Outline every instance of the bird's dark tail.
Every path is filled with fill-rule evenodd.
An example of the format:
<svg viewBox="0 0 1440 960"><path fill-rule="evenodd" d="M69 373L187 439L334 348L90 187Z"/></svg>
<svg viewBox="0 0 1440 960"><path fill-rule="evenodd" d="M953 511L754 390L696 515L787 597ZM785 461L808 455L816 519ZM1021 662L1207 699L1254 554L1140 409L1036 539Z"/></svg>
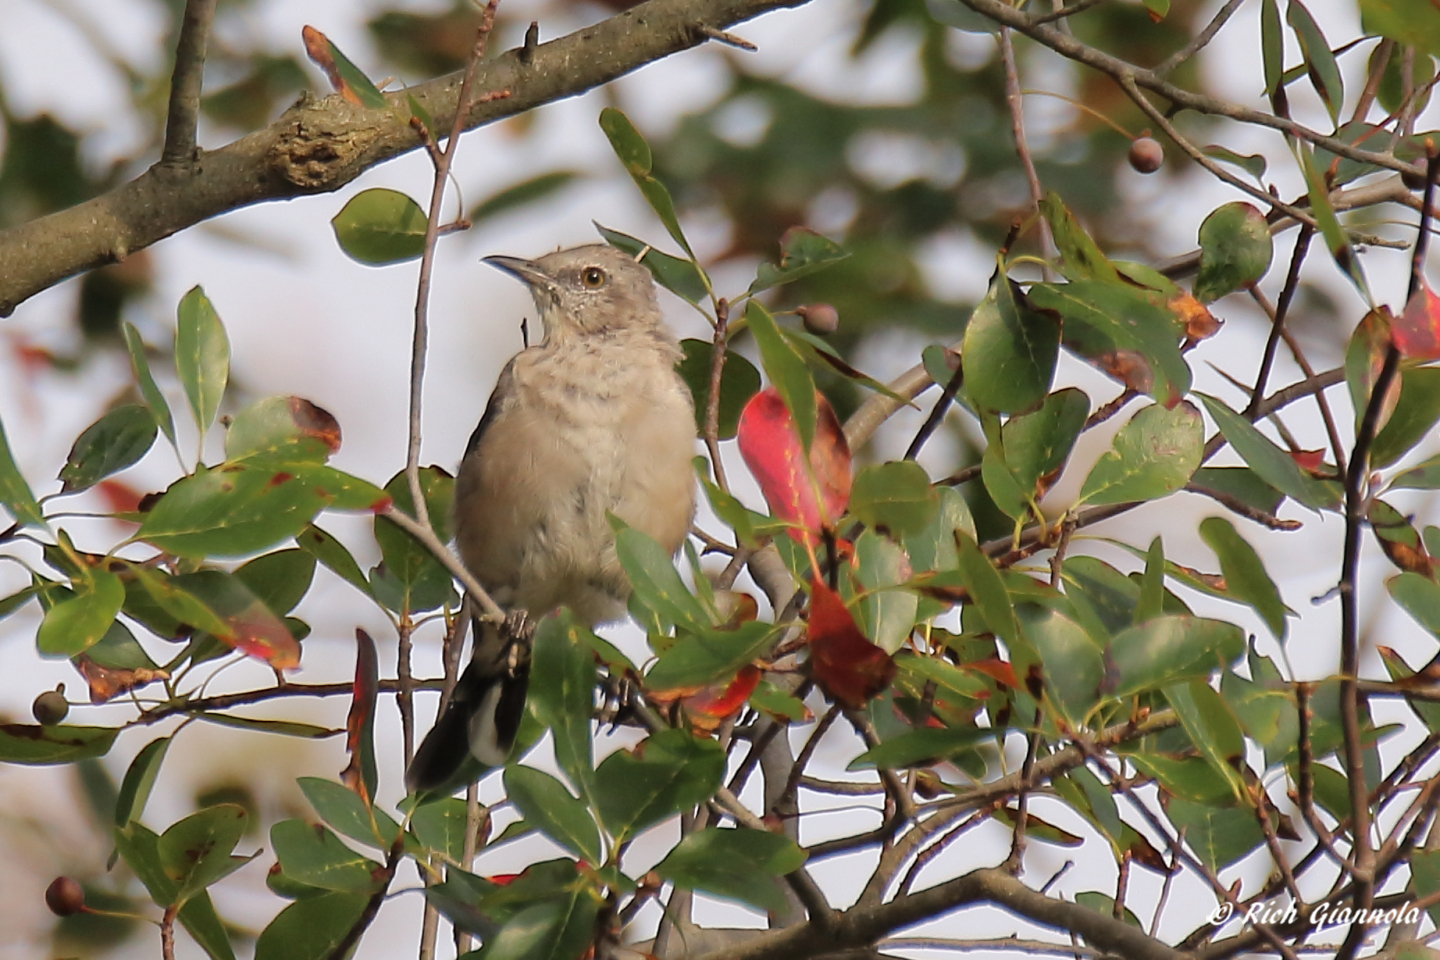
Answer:
<svg viewBox="0 0 1440 960"><path fill-rule="evenodd" d="M471 661L461 676L449 702L417 750L405 776L410 793L450 792L477 779L487 770L504 764L513 746L524 711L529 671L528 645L506 637L501 627L477 620L473 621L477 640Z"/></svg>

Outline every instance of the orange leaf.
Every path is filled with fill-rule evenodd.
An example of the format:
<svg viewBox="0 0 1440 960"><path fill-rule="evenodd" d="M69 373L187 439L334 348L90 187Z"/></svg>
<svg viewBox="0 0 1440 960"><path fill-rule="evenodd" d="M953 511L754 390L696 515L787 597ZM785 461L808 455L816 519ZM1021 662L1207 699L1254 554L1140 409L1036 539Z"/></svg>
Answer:
<svg viewBox="0 0 1440 960"><path fill-rule="evenodd" d="M139 668L127 669L103 667L83 654L74 659L74 665L89 687L91 703L98 705L108 702L117 696L155 681L169 678L170 674L162 669Z"/></svg>
<svg viewBox="0 0 1440 960"><path fill-rule="evenodd" d="M843 514L851 491L850 451L835 413L821 393L816 393L816 429L807 462L792 416L777 391L771 386L754 395L742 411L736 435L742 456L757 481L774 517L796 525L789 533L796 541L815 545L820 529L827 528Z"/></svg>
<svg viewBox="0 0 1440 960"><path fill-rule="evenodd" d="M1010 663L994 658L988 658L983 660L974 661L964 665L968 668L984 674L1000 683L1013 689L1021 689Z"/></svg>
<svg viewBox="0 0 1440 960"><path fill-rule="evenodd" d="M753 665L745 665L728 684L711 684L692 695L683 699L686 714L692 725L703 730L714 730L721 720L732 715L742 708L761 677L761 670Z"/></svg>
<svg viewBox="0 0 1440 960"><path fill-rule="evenodd" d="M1402 314L1392 323L1392 332L1395 345L1403 357L1430 360L1440 358L1440 300L1422 279L1420 287L1407 304Z"/></svg>
<svg viewBox="0 0 1440 960"><path fill-rule="evenodd" d="M1223 323L1189 292L1181 291L1167 302L1167 306L1182 322L1187 340L1198 341L1210 338L1218 332Z"/></svg>
<svg viewBox="0 0 1440 960"><path fill-rule="evenodd" d="M808 640L811 652L809 663L813 677L831 697L849 707L858 708L886 687L895 673L896 666L891 656L868 640L860 630L839 595L817 580L812 580L808 623Z"/></svg>

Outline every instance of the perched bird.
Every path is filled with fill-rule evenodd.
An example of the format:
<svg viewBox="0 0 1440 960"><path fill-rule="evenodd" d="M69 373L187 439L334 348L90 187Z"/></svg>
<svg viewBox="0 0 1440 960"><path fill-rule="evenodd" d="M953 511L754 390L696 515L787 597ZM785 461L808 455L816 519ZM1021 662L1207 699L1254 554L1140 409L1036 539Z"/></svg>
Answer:
<svg viewBox="0 0 1440 960"><path fill-rule="evenodd" d="M484 259L528 285L544 327L544 340L516 355L502 372L460 466L455 486L454 521L457 547L466 566L502 607L539 617L563 605L590 625L624 618L630 586L618 561L608 511L675 553L688 532L694 510L693 450L696 433L692 396L675 368L683 352L663 322L649 270L623 252L600 244L556 251L533 261L503 256ZM491 767L505 762L524 708L529 653L494 624L476 622L473 656L447 706L415 754L406 778L412 792L457 786L457 774L470 756Z"/></svg>

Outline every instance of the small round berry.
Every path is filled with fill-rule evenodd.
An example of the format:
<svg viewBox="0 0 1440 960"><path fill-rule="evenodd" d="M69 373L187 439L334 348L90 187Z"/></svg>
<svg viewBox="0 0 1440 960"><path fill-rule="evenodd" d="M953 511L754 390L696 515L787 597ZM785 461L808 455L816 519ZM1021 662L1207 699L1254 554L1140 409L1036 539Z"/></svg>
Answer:
<svg viewBox="0 0 1440 960"><path fill-rule="evenodd" d="M84 892L77 881L67 876L59 876L46 889L44 896L47 907L56 915L63 917L80 913L84 908Z"/></svg>
<svg viewBox="0 0 1440 960"><path fill-rule="evenodd" d="M1162 165L1164 161L1164 150L1157 141L1149 137L1140 137L1132 142L1128 152L1128 160L1132 168L1138 172L1148 174L1156 172Z"/></svg>
<svg viewBox="0 0 1440 960"><path fill-rule="evenodd" d="M813 334L823 336L834 333L838 328L838 311L831 304L821 303L797 307L795 311L801 318L806 330Z"/></svg>
<svg viewBox="0 0 1440 960"><path fill-rule="evenodd" d="M60 689L41 692L32 703L32 714L41 725L50 725L57 724L64 720L68 713L69 705Z"/></svg>

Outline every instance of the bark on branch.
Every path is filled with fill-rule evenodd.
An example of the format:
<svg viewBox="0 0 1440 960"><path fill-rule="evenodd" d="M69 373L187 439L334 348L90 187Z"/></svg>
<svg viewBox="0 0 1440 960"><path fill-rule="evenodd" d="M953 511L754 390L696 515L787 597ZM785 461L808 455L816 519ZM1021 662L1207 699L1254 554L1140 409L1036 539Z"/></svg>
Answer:
<svg viewBox="0 0 1440 960"><path fill-rule="evenodd" d="M393 110L373 110L347 104L337 96L303 100L267 127L213 151L200 151L193 166L155 165L134 180L79 205L0 232L0 316L9 316L21 302L70 276L110 263L204 220L255 203L337 190L371 167L422 146L408 123L407 93L414 96L442 129L449 129L456 108L461 78L459 72L389 95ZM715 32L775 9L799 6L809 0L650 0L604 21L526 51L511 50L480 66L474 79L479 91L508 91L510 96L473 105L464 122L467 130L590 90L670 54L707 42Z"/></svg>

